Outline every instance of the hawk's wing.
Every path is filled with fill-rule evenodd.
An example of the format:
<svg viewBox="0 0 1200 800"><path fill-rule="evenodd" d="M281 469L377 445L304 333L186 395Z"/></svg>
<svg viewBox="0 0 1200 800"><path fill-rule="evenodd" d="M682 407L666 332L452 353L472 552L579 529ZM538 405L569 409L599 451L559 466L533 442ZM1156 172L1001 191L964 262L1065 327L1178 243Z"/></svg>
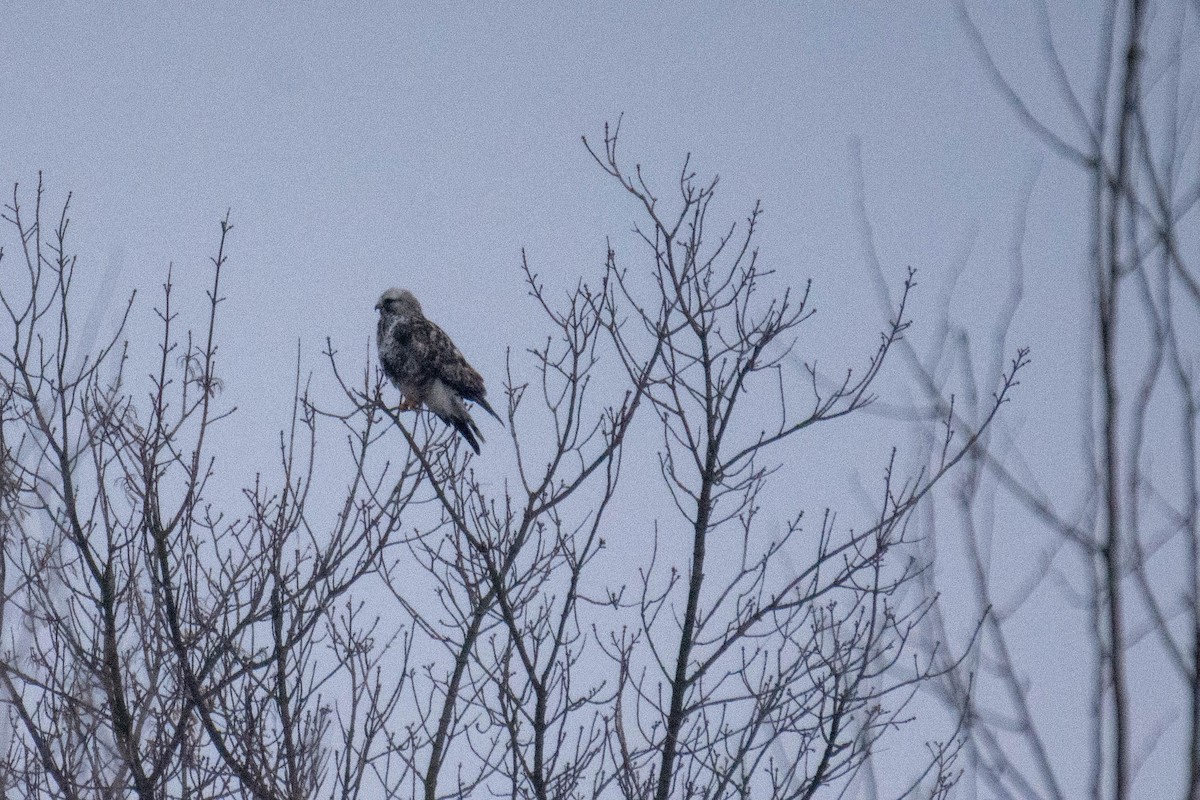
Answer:
<svg viewBox="0 0 1200 800"><path fill-rule="evenodd" d="M428 320L422 320L417 323L412 335L413 339L421 341L425 349L425 367L431 375L439 379L464 399L478 404L499 421L499 416L486 401L486 390L482 376L469 364L448 335L434 323Z"/></svg>
<svg viewBox="0 0 1200 800"><path fill-rule="evenodd" d="M423 365L428 374L438 378L467 399L475 399L469 395L485 393L483 378L469 364L448 335L434 323L427 320L415 322L412 336L415 344L420 343L419 347L423 350Z"/></svg>

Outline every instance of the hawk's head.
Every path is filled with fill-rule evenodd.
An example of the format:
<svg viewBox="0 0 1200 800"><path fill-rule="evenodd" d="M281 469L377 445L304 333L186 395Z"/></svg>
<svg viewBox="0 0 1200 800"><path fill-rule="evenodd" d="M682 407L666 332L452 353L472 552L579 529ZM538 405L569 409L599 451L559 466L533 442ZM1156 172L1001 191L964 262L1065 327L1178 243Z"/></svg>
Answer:
<svg viewBox="0 0 1200 800"><path fill-rule="evenodd" d="M419 318L423 316L420 304L410 291L396 288L390 288L382 294L375 307L382 314L390 314L413 318Z"/></svg>

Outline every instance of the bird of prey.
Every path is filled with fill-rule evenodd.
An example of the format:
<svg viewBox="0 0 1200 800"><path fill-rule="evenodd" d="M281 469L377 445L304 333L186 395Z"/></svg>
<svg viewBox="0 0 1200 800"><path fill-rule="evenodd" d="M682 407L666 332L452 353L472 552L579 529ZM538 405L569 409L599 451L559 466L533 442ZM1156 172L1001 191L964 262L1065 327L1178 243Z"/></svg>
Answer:
<svg viewBox="0 0 1200 800"><path fill-rule="evenodd" d="M478 455L483 437L463 400L478 404L496 419L501 419L487 401L483 378L466 360L447 334L424 316L420 304L410 291L393 288L384 292L375 307L380 314L377 326L377 347L382 370L401 393L400 411L417 409L423 404L443 421L454 427Z"/></svg>

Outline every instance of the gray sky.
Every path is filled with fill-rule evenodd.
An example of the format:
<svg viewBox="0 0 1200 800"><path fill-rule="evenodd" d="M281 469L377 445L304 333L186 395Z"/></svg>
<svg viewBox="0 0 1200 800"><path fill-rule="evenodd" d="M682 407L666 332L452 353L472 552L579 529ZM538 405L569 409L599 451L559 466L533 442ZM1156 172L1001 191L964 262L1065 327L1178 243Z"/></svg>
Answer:
<svg viewBox="0 0 1200 800"><path fill-rule="evenodd" d="M226 330L235 341L250 335L261 347L227 352L231 390L241 374L273 387L290 385L295 341L314 355L328 334L345 349L370 335L374 300L387 285L410 287L486 374L498 375L505 355L491 329L515 332L531 309L517 270L522 246L541 276L565 286L598 270L608 234L621 249L637 210L585 155L579 136L601 137L603 123L625 113L624 152L669 187L688 151L702 173L722 175L722 214L740 219L758 197L767 208L761 243L767 261L789 285L813 277L823 324L810 327L811 346L832 360L851 333L867 353L883 316L862 263L848 141L862 140L869 200L882 259L898 283L907 265L917 266L927 289L917 302L934 302L938 276L969 252L984 271L1005 264L1014 208L1039 152L992 89L966 44L950 5L922 4L907 12L881 3L766 4L752 10L663 6L632 12L618 5L338 11L313 4L208 4L169 9L150 3L98 13L70 3L49 11L32 4L11 4L0 32L0 180L31 183L42 169L54 198L73 190L76 244L95 269L116 264L121 277L105 286L156 288L169 261L197 278L215 243L216 222L229 207L234 221ZM1006 59L1034 61L1035 43L1011 34L1016 21L999 19ZM1055 366L1041 351L1036 368Z"/></svg>
<svg viewBox="0 0 1200 800"><path fill-rule="evenodd" d="M1005 279L1022 188L1036 178L1026 248L1027 297L1016 328L1036 352L1014 412L1026 441L1041 442L1042 470L1067 469L1078 422L1061 396L1077 365L1086 332L1073 322L1072 304L1086 300L1074 269L1084 245L1080 203L1082 179L1039 148L995 91L963 36L952 4L877 2L658 5L634 10L623 4L492 4L485 7L333 9L315 4L208 3L169 8L146 1L101 11L79 4L3 3L0 37L0 185L33 184L42 169L53 205L71 190L82 283L100 294L155 289L171 261L185 289L203 287L220 217L230 208L234 224L225 315L227 341L254 343L225 351L227 391L242 408L250 442L269 448L287 412L297 339L314 369L326 336L357 354L373 334L375 298L391 284L411 288L499 392L506 345L518 350L543 335L524 326L533 309L518 271L522 247L548 283L565 287L599 272L608 234L623 252L636 252L628 234L637 209L591 161L580 142L623 113L623 151L666 188L689 151L702 174L720 173L722 218L741 218L758 197L767 208L759 247L783 286L813 278L820 323L807 327L806 353L832 365L860 359L873 349L883 317L862 258L849 141L861 139L869 207L881 259L897 287L910 264L921 271L915 319L949 301L959 315L988 317ZM979 18L1003 66L1042 111L1054 116L1034 26L1017 13ZM1055 3L1053 20L1067 67L1082 79L1091 72L1096 3ZM940 287L965 257L971 270L950 300Z"/></svg>
<svg viewBox="0 0 1200 800"><path fill-rule="evenodd" d="M361 330L381 286L411 286L430 308L465 320L464 305L487 327L505 319L523 294L514 268L525 246L541 273L571 281L603 256L603 235L626 232L634 210L587 159L578 139L625 112L626 151L668 184L688 150L701 170L722 174L728 214L740 216L753 198L763 198L768 214L763 249L792 281L813 275L826 305L860 288L858 236L850 209L849 137L863 139L870 196L886 262L932 270L961 252L967 229L997 216L1005 223L1036 151L994 94L961 37L952 10L934 5L908 14L882 3L797 5L688 13L683 6L638 12L527 6L484 10L337 12L304 3L279 12L245 3L174 9L124 3L122 12L88 13L69 3L53 12L22 3L8 8L0 42L6 68L0 82L0 175L28 183L43 169L53 192L75 191L79 245L91 254L121 253L126 281L155 280L166 262L193 263L211 246L216 220L230 207L237 229L231 292L268 296L270 349L327 332L340 339Z"/></svg>

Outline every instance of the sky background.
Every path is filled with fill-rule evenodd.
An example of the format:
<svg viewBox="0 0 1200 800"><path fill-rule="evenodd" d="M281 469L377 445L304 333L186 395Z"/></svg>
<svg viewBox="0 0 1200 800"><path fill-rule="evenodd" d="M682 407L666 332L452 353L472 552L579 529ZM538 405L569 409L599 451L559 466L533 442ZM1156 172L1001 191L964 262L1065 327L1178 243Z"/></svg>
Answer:
<svg viewBox="0 0 1200 800"><path fill-rule="evenodd" d="M721 174L720 211L739 220L759 198L766 210L760 243L768 264L791 286L813 277L822 325L812 326L813 348L838 348L869 314L873 329L885 318L863 264L850 142L861 141L866 193L881 259L896 285L911 264L928 289L916 302L942 302L934 289L949 268L970 257L987 293L986 276L1007 269L1007 247L1023 188L1037 173L1039 197L1056 198L1073 175L1042 164L1040 151L997 95L968 45L951 4L923 4L902 14L882 3L764 4L749 10L661 5L635 13L613 8L544 6L336 11L310 3L279 11L248 3L170 9L130 3L104 13L9 3L0 37L0 179L32 185L41 169L53 200L73 191L75 242L104 293L157 287L171 262L178 280L200 277L227 208L234 224L227 318L232 339L250 334L260 346L229 353L231 387L242 374L273 387L290 384L296 340L310 353L328 336L346 345L371 335L374 299L391 284L411 288L486 374L496 375L505 355L493 330L515 331L533 310L518 272L522 247L543 279L564 286L599 272L608 236L622 249L638 209L588 158L579 137L601 140L604 123L624 116L622 151L667 189L689 152L702 175ZM1033 27L1004 15L981 19L1003 63L1036 66L1039 54ZM1051 261L1070 252L1072 232L1052 213L1036 215L1030 250ZM1085 9L1063 12L1064 50L1087 74L1090 64ZM1053 285L1073 279L1063 271L1030 269L1031 281ZM1043 351L1036 368L1058 368Z"/></svg>
<svg viewBox="0 0 1200 800"><path fill-rule="evenodd" d="M608 237L632 266L639 254L630 233L638 208L589 158L579 137L602 141L604 123L623 117L621 150L666 191L689 153L700 175L721 175L717 214L740 220L759 198L766 209L758 245L780 288L813 280L818 319L804 329L803 356L831 365L859 363L873 350L886 317L865 262L856 202L854 148L861 146L865 196L880 258L893 287L915 266L921 286L912 307L917 339L943 310L987 322L1004 290L1023 199L1031 191L1025 245L1026 293L1009 346L1033 345L1034 358L1011 414L1022 441L1035 443L1039 469L1070 484L1079 423L1073 405L1087 331L1076 323L1088 297L1076 265L1084 252L1083 177L1043 151L998 94L968 43L953 3L839 2L683 5L515 4L333 8L316 4L207 3L176 7L132 2L113 7L3 2L0 30L0 185L32 187L43 171L51 209L71 192L82 304L110 312L131 289L154 293L170 263L182 291L199 300L224 213L233 219L223 316L225 392L240 408L236 438L245 445L234 471L250 474L270 461L279 426L286 423L298 341L305 369L318 370L326 336L361 364L374 329L376 297L389 285L410 288L499 393L506 347L518 351L545 336L519 271L522 249L547 284L566 288L600 273ZM1018 12L972 9L999 62L1039 112L1056 116L1032 8ZM841 459L807 499L815 503L860 502L856 482L877 479L878 454L905 437L839 440ZM1092 73L1098 3L1054 2L1052 24L1065 65L1082 82ZM155 330L148 302L136 309L131 332ZM1044 627L1029 647L1048 647L1057 634ZM964 263L970 267L952 293L948 277Z"/></svg>

